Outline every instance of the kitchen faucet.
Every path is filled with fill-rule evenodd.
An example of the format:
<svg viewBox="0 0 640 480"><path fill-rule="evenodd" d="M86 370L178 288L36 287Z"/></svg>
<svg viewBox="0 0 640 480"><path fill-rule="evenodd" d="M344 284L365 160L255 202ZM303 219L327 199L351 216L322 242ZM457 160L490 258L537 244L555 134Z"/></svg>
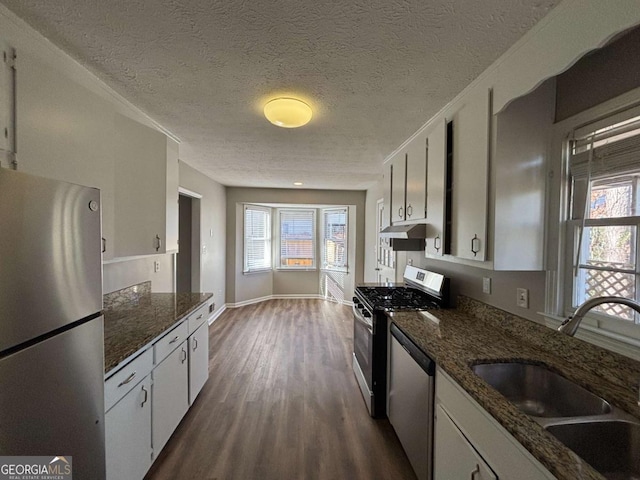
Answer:
<svg viewBox="0 0 640 480"><path fill-rule="evenodd" d="M612 296L602 296L589 299L582 304L575 310L574 314L565 319L558 328L558 331L570 336L574 336L582 319L590 310L599 305L606 303L615 303L625 305L640 313L640 304L627 298Z"/></svg>

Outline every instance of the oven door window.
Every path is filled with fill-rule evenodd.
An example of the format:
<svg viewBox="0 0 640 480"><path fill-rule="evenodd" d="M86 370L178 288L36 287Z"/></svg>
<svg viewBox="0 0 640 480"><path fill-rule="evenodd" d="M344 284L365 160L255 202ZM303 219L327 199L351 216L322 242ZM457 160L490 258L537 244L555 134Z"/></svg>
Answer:
<svg viewBox="0 0 640 480"><path fill-rule="evenodd" d="M354 352L358 363L370 390L372 390L372 375L373 335L370 327L361 320L354 316Z"/></svg>

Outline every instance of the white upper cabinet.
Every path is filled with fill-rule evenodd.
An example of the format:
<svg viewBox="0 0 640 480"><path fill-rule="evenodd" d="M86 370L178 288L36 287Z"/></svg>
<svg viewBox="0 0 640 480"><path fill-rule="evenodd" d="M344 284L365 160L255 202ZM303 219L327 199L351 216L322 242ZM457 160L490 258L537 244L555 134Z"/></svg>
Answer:
<svg viewBox="0 0 640 480"><path fill-rule="evenodd" d="M15 151L15 145L13 144L15 127L13 111L15 87L14 82L14 66L15 51L8 43L0 39L0 166L9 166L12 160L12 155Z"/></svg>
<svg viewBox="0 0 640 480"><path fill-rule="evenodd" d="M426 196L427 156L428 152L426 135L418 134L402 149L398 151L385 167L385 173L390 170L390 186L391 223L410 222L424 220L426 216ZM385 183L385 202L387 202L387 187ZM389 183L388 178L384 180Z"/></svg>
<svg viewBox="0 0 640 480"><path fill-rule="evenodd" d="M391 199L390 203L391 207L391 222L394 223L400 222L405 220L406 184L407 155L404 150L395 155L391 161Z"/></svg>
<svg viewBox="0 0 640 480"><path fill-rule="evenodd" d="M548 148L552 134L555 112L555 80L549 80L529 94L511 103L495 117L496 142L492 162L492 176L494 187L494 221L491 242L493 249L492 259L494 270L512 270L539 271L544 269L544 254L547 166Z"/></svg>
<svg viewBox="0 0 640 480"><path fill-rule="evenodd" d="M445 213L446 199L446 167L447 163L446 134L446 119L440 119L428 130L427 137L428 147L427 170L427 195L426 200L427 222L427 236L425 246L426 253L440 256L444 254L446 217Z"/></svg>
<svg viewBox="0 0 640 480"><path fill-rule="evenodd" d="M171 252L177 250L178 226L178 170L177 145L160 132L121 115L116 115L112 140L115 153L115 226L117 241L115 247L115 257L123 257Z"/></svg>
<svg viewBox="0 0 640 480"><path fill-rule="evenodd" d="M428 139L426 134L420 133L412 139L407 148L406 195L405 220L417 221L426 219L426 201L427 189L426 185L427 177Z"/></svg>
<svg viewBox="0 0 640 480"><path fill-rule="evenodd" d="M104 260L113 257L114 233L114 201L113 140L113 110L107 102L94 93L71 80L33 56L21 52L16 68L17 170L27 173L97 188L101 190L102 237L106 239L106 249L103 255Z"/></svg>
<svg viewBox="0 0 640 480"><path fill-rule="evenodd" d="M489 154L491 89L483 84L479 84L458 101L452 110L453 132L452 198L451 209L451 253L456 257L480 261L485 261L487 254L487 215L489 184Z"/></svg>

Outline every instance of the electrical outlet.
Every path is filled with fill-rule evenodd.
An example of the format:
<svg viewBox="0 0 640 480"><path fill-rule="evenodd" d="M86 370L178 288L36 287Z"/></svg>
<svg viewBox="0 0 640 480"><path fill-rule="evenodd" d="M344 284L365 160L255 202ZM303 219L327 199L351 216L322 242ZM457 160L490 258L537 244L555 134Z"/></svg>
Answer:
<svg viewBox="0 0 640 480"><path fill-rule="evenodd" d="M489 277L483 277L483 293L487 294L491 294L491 278Z"/></svg>
<svg viewBox="0 0 640 480"><path fill-rule="evenodd" d="M154 261L154 272L156 273L160 271L160 262L158 261Z"/></svg>
<svg viewBox="0 0 640 480"><path fill-rule="evenodd" d="M528 289L522 288L517 288L517 306L523 308L529 308L528 295Z"/></svg>

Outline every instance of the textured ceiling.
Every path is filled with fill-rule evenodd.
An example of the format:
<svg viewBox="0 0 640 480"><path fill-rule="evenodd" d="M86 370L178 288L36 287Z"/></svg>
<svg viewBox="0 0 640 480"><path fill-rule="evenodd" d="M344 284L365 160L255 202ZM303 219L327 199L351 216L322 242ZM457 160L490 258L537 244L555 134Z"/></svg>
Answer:
<svg viewBox="0 0 640 480"><path fill-rule="evenodd" d="M303 181L304 188L365 189L379 179L385 158L554 7L560 0L279 0L275 1L149 0L0 0L2 3L181 139L181 159L225 185L291 188L294 181ZM279 94L298 95L314 108L314 117L308 125L299 129L282 129L269 124L260 113L265 102Z"/></svg>

